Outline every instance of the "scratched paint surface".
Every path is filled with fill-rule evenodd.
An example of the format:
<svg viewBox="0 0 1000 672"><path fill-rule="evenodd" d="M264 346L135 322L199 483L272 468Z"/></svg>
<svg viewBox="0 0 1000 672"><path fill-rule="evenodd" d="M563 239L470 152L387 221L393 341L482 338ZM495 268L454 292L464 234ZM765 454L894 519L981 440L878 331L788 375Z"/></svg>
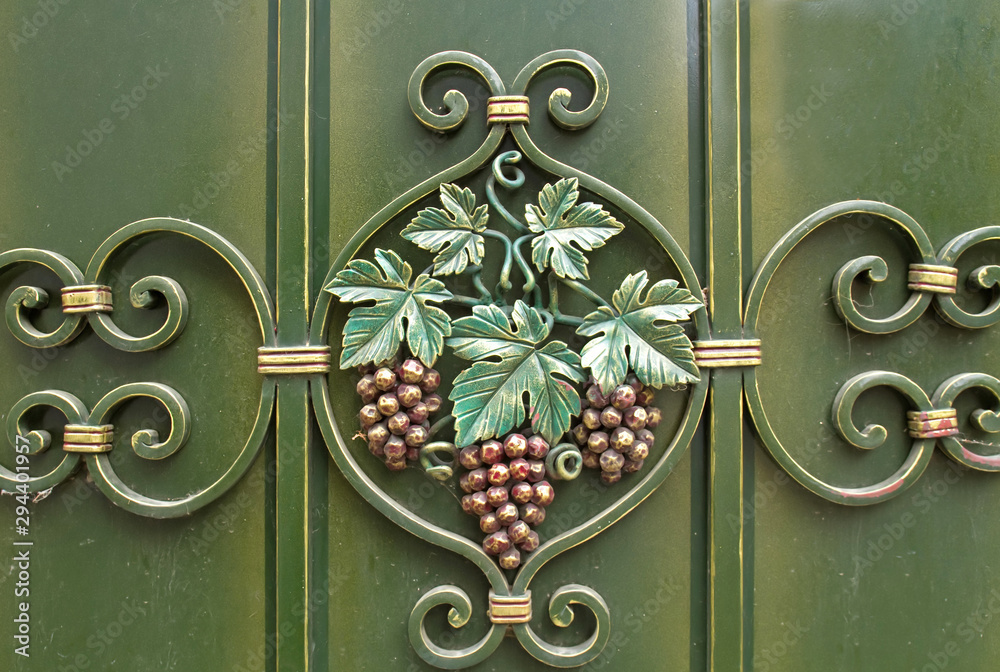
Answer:
<svg viewBox="0 0 1000 672"><path fill-rule="evenodd" d="M965 1L942 8L921 2L763 3L751 4L750 72L752 173L752 247L755 264L797 222L829 203L858 198L885 201L909 213L925 228L936 250L958 233L996 223L1000 208L995 187L997 128L989 83L996 67L996 6ZM992 513L1000 499L1000 485L993 476L958 467L938 451L918 483L895 499L869 507L846 507L825 501L794 483L760 446L754 456L755 493L747 514L753 525L754 641L748 669L777 671L890 669L979 671L991 668L1000 650L996 631L999 583L992 558L1000 542L1000 527ZM846 487L871 484L889 476L902 464L911 445L904 428L909 404L892 390L876 389L863 396L855 411L855 425L883 424L891 434L884 445L870 452L850 447L834 432L829 411L839 387L854 374L879 369L904 373L930 392L951 375L967 371L1000 372L997 328L972 331L947 326L930 310L911 327L887 336L869 336L848 328L830 306L831 282L840 265L861 255L880 255L889 266L889 278L875 287L860 282L855 289L862 311L888 316L906 302L905 277L911 253L899 232L873 219L855 216L826 224L793 250L771 283L760 320L765 364L757 370L762 398L776 432L795 457L816 475ZM969 425L968 414L989 398L974 393L960 399L959 417L963 432L984 455L998 452L997 440ZM960 278L981 264L996 263L1000 249L992 242L971 250L959 263ZM985 299L966 292L961 300L972 309L984 309Z"/></svg>

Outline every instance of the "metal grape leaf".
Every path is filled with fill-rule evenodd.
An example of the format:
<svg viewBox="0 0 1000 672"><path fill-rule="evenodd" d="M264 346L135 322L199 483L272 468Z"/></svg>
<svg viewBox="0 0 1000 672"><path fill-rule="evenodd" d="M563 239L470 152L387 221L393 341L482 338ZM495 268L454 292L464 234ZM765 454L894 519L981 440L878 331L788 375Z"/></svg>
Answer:
<svg viewBox="0 0 1000 672"><path fill-rule="evenodd" d="M349 302L374 301L374 305L354 307L350 312L344 330L340 367L344 369L369 363L377 363L390 359L395 355L404 336L404 319L406 323L405 335L412 353L428 366L432 366L441 353L445 337L451 334L450 316L441 309L428 303L445 301L453 296L441 282L425 274L419 275L411 288L412 267L391 250L376 249L375 258L378 266L364 259L352 260L324 289Z"/></svg>
<svg viewBox="0 0 1000 672"><path fill-rule="evenodd" d="M602 246L612 236L621 231L624 227L600 205L595 203L576 204L579 195L577 178L561 179L553 185L545 185L539 195L539 207L532 204L526 204L526 219L531 232L543 234L532 240L532 261L541 273L546 267L551 267L557 275L572 279L590 279L587 267L588 261L581 250L589 251Z"/></svg>
<svg viewBox="0 0 1000 672"><path fill-rule="evenodd" d="M479 234L486 229L488 217L486 204L475 209L475 195L468 189L462 189L453 184L441 184L440 195L444 210L432 207L422 210L401 233L402 237L413 242L424 249L438 253L434 260L434 274L457 274L463 272L469 264L480 265L485 251L484 238Z"/></svg>
<svg viewBox="0 0 1000 672"><path fill-rule="evenodd" d="M682 327L676 324L666 324L686 319L703 304L674 280L663 280L651 286L644 301L640 296L647 283L646 271L626 276L611 300L618 314L604 306L587 315L576 333L585 336L599 336L590 340L582 349L582 364L590 369L605 393L624 381L630 365L642 382L657 388L700 380L691 344Z"/></svg>
<svg viewBox="0 0 1000 672"><path fill-rule="evenodd" d="M502 310L495 306L474 306L472 316L454 320L453 335L447 342L461 358L477 361L457 376L449 398L453 401L457 444L464 447L478 440L500 435L525 422L524 393L528 394L532 428L554 445L569 428L572 417L580 413L579 395L571 382L581 382L584 378L579 356L560 341L551 341L542 345L550 331L538 311L517 300L512 313L515 330Z"/></svg>

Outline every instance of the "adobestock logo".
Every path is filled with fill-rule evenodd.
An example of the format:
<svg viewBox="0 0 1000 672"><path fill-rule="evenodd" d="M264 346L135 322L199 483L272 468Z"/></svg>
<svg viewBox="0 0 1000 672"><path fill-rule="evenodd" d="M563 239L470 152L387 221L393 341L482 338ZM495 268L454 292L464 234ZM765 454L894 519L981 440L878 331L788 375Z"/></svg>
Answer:
<svg viewBox="0 0 1000 672"><path fill-rule="evenodd" d="M65 177L81 165L85 158L92 154L118 127L111 115L100 120L90 128L81 129L81 139L65 146L65 154L62 161L54 160L51 164L54 176L61 184ZM110 107L110 111L119 122L125 122L147 97L150 91L156 89L169 74L161 69L163 65L159 64L155 66L147 66L144 75L139 82L127 92L116 97Z"/></svg>
<svg viewBox="0 0 1000 672"><path fill-rule="evenodd" d="M37 4L38 10L30 16L24 14L19 32L8 31L8 39L14 52L18 52L20 47L27 44L38 35L39 31L48 25L51 20L59 14L63 6L67 5L72 0L39 0Z"/></svg>
<svg viewBox="0 0 1000 672"><path fill-rule="evenodd" d="M402 0L391 0L381 8L371 11L368 19L363 26L356 27L349 37L339 43L339 48L348 61L365 51L381 33L383 29L387 28L404 9Z"/></svg>

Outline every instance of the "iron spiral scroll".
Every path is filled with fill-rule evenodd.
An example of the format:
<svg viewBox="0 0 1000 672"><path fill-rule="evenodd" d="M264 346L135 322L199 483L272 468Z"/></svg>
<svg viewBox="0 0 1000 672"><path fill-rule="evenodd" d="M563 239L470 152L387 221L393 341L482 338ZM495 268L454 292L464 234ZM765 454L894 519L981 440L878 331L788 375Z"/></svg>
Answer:
<svg viewBox="0 0 1000 672"><path fill-rule="evenodd" d="M31 428L28 415L34 408L54 408L65 420L62 441L63 457L49 473L32 476L0 466L0 491L24 494L43 492L69 479L83 463L99 489L113 503L133 513L154 518L170 518L186 515L215 501L242 479L263 447L271 418L276 391L275 378L264 376L253 427L232 463L206 487L194 488L181 498L152 497L127 484L116 472L111 456L123 437L112 422L116 411L137 398L151 399L164 409L171 430L165 438L149 428L137 431L126 440L135 454L144 460L165 460L187 445L192 431L192 414L183 396L172 387L156 382L135 382L119 386L104 395L91 410L73 393L61 390L36 391L20 399L9 412L5 431L10 445L18 450L17 459L44 452L52 445L51 432ZM13 249L0 254L0 271L19 266L42 266L56 275L61 283L61 324L49 332L36 327L33 312L60 309L43 288L25 285L15 288L7 298L5 316L8 328L17 339L31 348L52 349L70 344L88 325L101 339L119 351L130 353L147 352L167 347L184 332L190 311L187 295L177 280L157 275L142 277L130 285L129 302L134 309L150 309L163 304L167 311L161 326L148 335L136 336L123 331L114 320L115 309L109 280L111 261L128 246L139 244L153 236L180 236L202 244L221 258L238 278L251 300L264 349L275 346L275 321L272 301L263 280L246 257L224 237L198 224L172 218L149 218L126 225L107 238L95 251L85 272L69 259L55 252L32 248Z"/></svg>
<svg viewBox="0 0 1000 672"><path fill-rule="evenodd" d="M485 60L463 51L446 51L425 59L412 73L407 90L410 107L423 126L435 132L452 132L470 119L469 99L453 88L443 95L443 112L433 111L423 92L433 74L467 72L481 79L489 90L484 141L471 155L398 196L362 226L332 265L312 316L310 343L329 345L341 368L309 379L314 409L333 460L353 487L382 514L412 534L466 558L480 570L489 584L489 626L481 640L462 649L449 649L434 642L425 625L437 607L446 607L449 626L461 629L476 617L468 593L455 585L440 585L419 597L409 617L409 641L424 661L443 669L465 668L489 658L509 631L534 658L555 667L577 667L597 658L609 640L612 617L608 605L592 587L570 582L548 595L547 616L555 626L568 627L580 606L593 614L595 626L583 642L570 646L548 643L533 627L531 582L550 560L612 526L659 487L687 449L707 399L708 377L700 374L690 337L710 337L698 279L683 251L661 222L617 189L544 153L531 138L529 85L537 74L554 66L574 69L588 80L593 94L580 111L570 110L571 92L559 87L548 96L547 114L558 127L571 132L596 123L609 97L609 79L598 61L578 50L556 50L528 62L509 87ZM571 479L596 462L584 435L579 389L588 372L604 408L618 408L601 395L627 386L649 396L662 386L688 389L671 436L658 437L649 460L635 461L605 449L605 482L621 479L621 458L636 471L612 487L625 491L580 525L527 545L523 562L506 548L499 567L493 542L495 532L482 544L415 514L393 496L392 483L370 475L382 460L394 471L407 466L397 431L409 422L400 417L392 432L363 433L402 414L425 422L427 436L417 431L409 461L452 493L457 479L471 498L478 468L455 480L460 465L491 464L489 479L517 463L523 447L505 448L497 462L477 462L495 436L518 443L533 432L535 463L547 458L542 477ZM624 229L647 238L676 269L677 279L652 279L646 271L616 273L617 291L606 297L588 287L590 256L597 261L605 244ZM434 425L423 414L411 415L396 403L419 385L432 392L439 381L418 378L438 361L462 368ZM334 406L329 389L357 382L361 375L363 437L378 460L351 438L358 423L357 407ZM534 199L527 197L522 221L508 204L524 192L529 168L546 180ZM406 261L419 247L436 255L424 271ZM386 230L399 232L413 247L387 246ZM589 339L578 354L554 334ZM622 389L618 398L633 405L636 392ZM581 304L590 306L587 315L572 314ZM590 421L598 407L588 398ZM640 427L639 410L629 420ZM348 314L341 304L357 304Z"/></svg>
<svg viewBox="0 0 1000 672"><path fill-rule="evenodd" d="M834 484L812 472L790 446L781 440L766 413L757 368L744 371L744 389L758 437L780 467L811 492L838 504L858 506L875 504L897 497L916 482L929 466L935 445L958 464L980 471L1000 472L1000 455L984 455L963 431L955 402L959 396L976 389L997 405L972 411L967 421L974 429L991 434L1000 433L1000 381L988 373L962 372L940 382L931 393L904 372L885 370L862 371L844 382L831 401L829 421L843 443L868 452L883 445L891 433L904 435L911 445L903 462L890 476L869 485L851 487ZM904 211L886 203L859 200L834 204L816 211L790 230L764 257L750 286L746 299L745 334L756 338L767 291L780 266L804 240L822 226L840 217L861 215L897 231L910 260L905 277L890 277L888 264L882 256L866 255L845 262L832 277L829 297L838 318L853 331L880 336L902 332L913 325L932 306L942 322L957 329L981 330L1000 322L1000 265L986 264L973 268L963 280L971 292L987 294L986 307L977 312L965 310L955 299L960 287L958 258L979 243L1000 240L1000 226L986 226L956 236L936 252L925 229ZM896 391L912 409L888 429L886 425L874 423L858 428L852 417L860 395L879 387ZM863 307L854 294L859 285L905 280L908 295L901 307L887 317L871 317L872 306Z"/></svg>

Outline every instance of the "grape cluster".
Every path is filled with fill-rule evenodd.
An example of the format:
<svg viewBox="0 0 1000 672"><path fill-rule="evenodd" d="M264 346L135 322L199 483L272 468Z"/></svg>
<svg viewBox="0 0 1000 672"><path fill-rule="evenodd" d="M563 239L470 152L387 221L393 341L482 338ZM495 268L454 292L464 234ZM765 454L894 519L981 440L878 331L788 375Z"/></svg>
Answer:
<svg viewBox="0 0 1000 672"><path fill-rule="evenodd" d="M545 478L546 470L544 459L549 450L549 444L538 434L527 438L521 433L511 433L501 441L492 439L462 448L458 456L459 463L468 471L460 476L460 486L465 493L461 501L464 512L479 518L480 529L487 534L482 546L488 554L499 557L499 565L506 569L516 569L521 563L521 552L529 553L539 547L540 541L538 533L531 528L544 522L546 509L554 500L554 488Z"/></svg>
<svg viewBox="0 0 1000 672"><path fill-rule="evenodd" d="M652 430L657 427L661 419L661 409L650 406L654 399L654 390L643 385L634 374L629 374L625 383L616 387L609 395L605 395L595 380L591 379L582 405L581 422L572 429L572 437L582 450L584 467L601 470L601 478L604 483L611 484L618 482L624 473L635 473L641 469L653 445L654 437Z"/></svg>
<svg viewBox="0 0 1000 672"><path fill-rule="evenodd" d="M367 366L358 370L364 375L355 387L364 404L359 414L362 436L367 439L369 449L372 454L383 459L390 470L399 471L406 468L408 461L418 461L421 447L428 439L430 427L429 417L440 409L443 400L440 395L434 393L442 379L436 370L424 366L417 358L409 358L399 365Z"/></svg>

